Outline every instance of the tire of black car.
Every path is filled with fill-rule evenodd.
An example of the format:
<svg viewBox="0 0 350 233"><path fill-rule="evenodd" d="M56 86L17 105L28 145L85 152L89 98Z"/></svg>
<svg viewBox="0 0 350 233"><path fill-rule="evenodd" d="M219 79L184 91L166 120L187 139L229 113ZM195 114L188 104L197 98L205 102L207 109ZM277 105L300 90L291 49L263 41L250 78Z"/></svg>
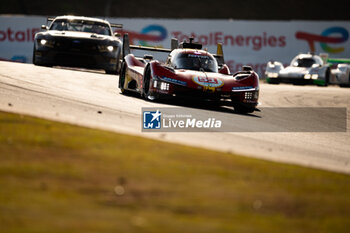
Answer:
<svg viewBox="0 0 350 233"><path fill-rule="evenodd" d="M37 64L35 54L36 50L36 46L34 45L33 51L32 62L34 65L38 65L38 62Z"/></svg>

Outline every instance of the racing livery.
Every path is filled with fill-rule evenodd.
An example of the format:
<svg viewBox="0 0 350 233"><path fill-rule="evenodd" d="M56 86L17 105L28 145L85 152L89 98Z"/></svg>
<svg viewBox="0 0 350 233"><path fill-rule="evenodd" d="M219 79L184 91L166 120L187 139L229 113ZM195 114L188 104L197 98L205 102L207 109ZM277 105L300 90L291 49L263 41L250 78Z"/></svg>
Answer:
<svg viewBox="0 0 350 233"><path fill-rule="evenodd" d="M285 67L283 65L281 62L273 61L268 61L265 74L267 83L276 84L283 82L297 84L315 84L321 86L327 86L329 82L331 73L330 72L330 66L319 56L310 53L308 54L300 54L295 57L291 62L289 66Z"/></svg>
<svg viewBox="0 0 350 233"><path fill-rule="evenodd" d="M80 67L96 69L102 69L109 73L117 73L120 69L120 63L122 44L121 40L117 36L113 34L112 27L121 28L122 24L111 24L107 21L101 19L78 16L59 16L55 18L48 18L48 22L51 22L49 26L42 25L43 32L36 33L34 42L33 57L33 64L38 65L49 66L58 65Z"/></svg>
<svg viewBox="0 0 350 233"><path fill-rule="evenodd" d="M202 44L194 43L192 37L189 42L184 42L179 45L176 39L172 39L171 49L148 47L129 45L128 35L125 33L123 43L124 59L122 65L119 82L119 87L122 93L131 92L136 92L141 94L141 96L149 100L154 100L158 98L169 96L181 96L187 98L196 98L204 100L213 101L221 105L229 104L234 107L235 111L247 113L255 111L258 103L259 89L259 76L249 67L244 65L243 70L234 74L230 74L229 68L224 62L222 49L222 45L218 44L217 54L212 54L202 49ZM150 51L163 52L168 54L166 62L161 62L146 54L143 58L138 57L130 53L130 49L148 50Z"/></svg>

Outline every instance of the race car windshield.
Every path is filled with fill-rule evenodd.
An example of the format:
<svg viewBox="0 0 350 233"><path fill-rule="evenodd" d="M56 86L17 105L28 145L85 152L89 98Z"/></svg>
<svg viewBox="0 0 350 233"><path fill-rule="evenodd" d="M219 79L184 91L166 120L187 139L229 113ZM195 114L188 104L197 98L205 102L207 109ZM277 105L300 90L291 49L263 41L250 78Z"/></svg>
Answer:
<svg viewBox="0 0 350 233"><path fill-rule="evenodd" d="M65 20L55 20L52 24L50 28L50 30L66 31L72 31L85 32L98 34L103 35L111 35L110 29L108 25L103 23L91 21L81 20L69 20L63 19Z"/></svg>
<svg viewBox="0 0 350 233"><path fill-rule="evenodd" d="M209 56L192 54L181 53L174 57L174 58L172 62L172 66L176 69L185 69L201 71L212 72L217 72L218 68L217 63L215 59Z"/></svg>
<svg viewBox="0 0 350 233"><path fill-rule="evenodd" d="M316 61L314 59L310 58L303 58L301 59L296 59L292 64L293 66L298 67L310 67L314 64L316 64Z"/></svg>

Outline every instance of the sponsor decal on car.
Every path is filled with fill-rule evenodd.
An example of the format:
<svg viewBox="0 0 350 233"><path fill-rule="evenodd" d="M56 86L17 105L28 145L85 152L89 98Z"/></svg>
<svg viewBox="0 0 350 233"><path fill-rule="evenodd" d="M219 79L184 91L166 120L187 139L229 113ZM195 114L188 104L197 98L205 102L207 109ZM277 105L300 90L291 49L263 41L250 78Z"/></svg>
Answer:
<svg viewBox="0 0 350 233"><path fill-rule="evenodd" d="M206 87L216 88L220 87L224 85L224 82L222 80L214 78L202 77L200 77L194 76L192 79L195 83L201 86Z"/></svg>
<svg viewBox="0 0 350 233"><path fill-rule="evenodd" d="M239 87L232 87L232 91L245 91L250 90L254 90L256 89L252 86L243 86Z"/></svg>
<svg viewBox="0 0 350 233"><path fill-rule="evenodd" d="M186 86L187 86L187 82L171 78L169 78L165 76L164 75L161 79L167 82L179 85Z"/></svg>

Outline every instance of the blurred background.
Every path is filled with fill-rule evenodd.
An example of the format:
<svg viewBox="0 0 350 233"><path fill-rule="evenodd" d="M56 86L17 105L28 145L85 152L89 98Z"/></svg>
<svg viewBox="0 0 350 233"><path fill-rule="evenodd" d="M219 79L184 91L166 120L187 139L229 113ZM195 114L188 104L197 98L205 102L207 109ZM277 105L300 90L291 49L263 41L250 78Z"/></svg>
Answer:
<svg viewBox="0 0 350 233"><path fill-rule="evenodd" d="M294 0L290 1L272 0L267 1L259 0L215 0L188 1L186 0L166 1L154 0L150 1L134 0L87 0L83 1L75 0L45 1L35 0L2 0L0 3L0 14L18 14L41 15L51 15L72 14L88 16L125 17L180 18L231 19L263 20L288 20L292 19L313 20L350 20L349 8L341 5L341 1L332 2L327 0Z"/></svg>
<svg viewBox="0 0 350 233"><path fill-rule="evenodd" d="M215 52L217 43L223 44L226 63L232 72L240 70L243 65L250 65L262 78L265 71L266 63L270 60L280 61L284 64L289 64L292 58L298 54L310 52L317 54L326 53L332 58L346 58L350 57L349 33L350 29L350 14L345 2L339 1L335 3L324 0L311 0L307 1L251 0L240 1L234 0L208 0L194 1L178 0L174 1L106 0L88 0L84 1L72 0L50 1L28 0L1 0L0 5L0 60L31 63L34 37L35 33L40 32L40 26L47 23L46 16L71 15L77 15L104 18L113 23L120 23L124 25L123 30L115 32L130 34L131 43L147 46L169 47L171 38L176 38L180 41L193 37L211 52ZM165 57L155 55L155 59L164 60ZM153 35L155 39L150 41L147 35Z"/></svg>

